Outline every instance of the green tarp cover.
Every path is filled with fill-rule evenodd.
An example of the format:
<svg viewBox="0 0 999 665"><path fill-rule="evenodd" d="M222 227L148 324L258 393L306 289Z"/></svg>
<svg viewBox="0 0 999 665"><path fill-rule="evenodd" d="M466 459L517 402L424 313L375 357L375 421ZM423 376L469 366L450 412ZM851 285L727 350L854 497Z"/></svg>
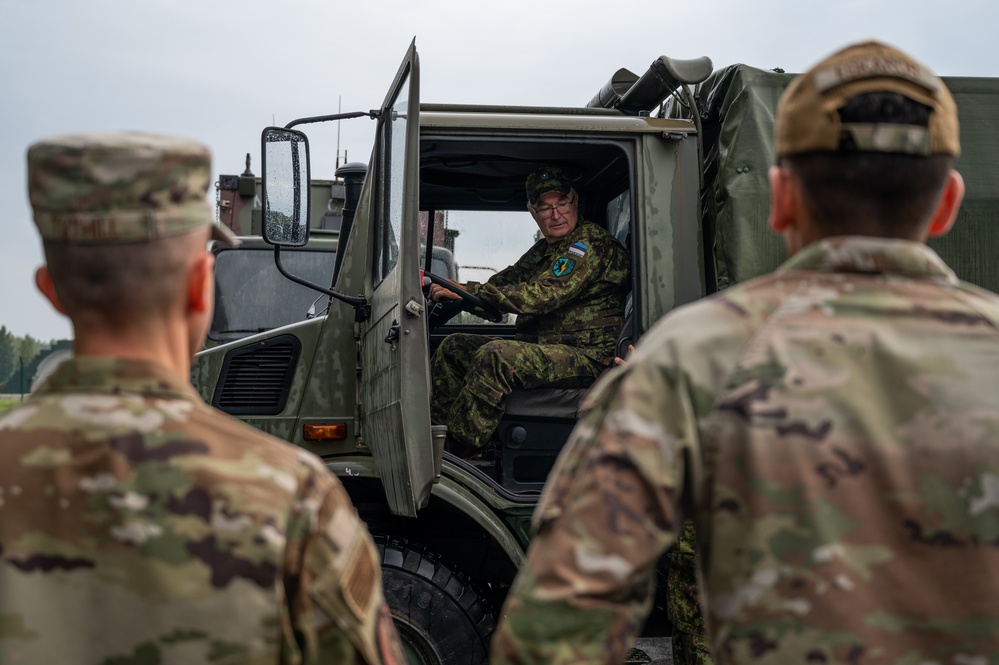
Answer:
<svg viewBox="0 0 999 665"><path fill-rule="evenodd" d="M773 271L787 256L782 240L767 228L769 206L767 172L773 161L773 126L778 99L794 75L757 69L742 64L716 71L694 91L701 110L705 168L705 189L702 196L703 220L707 233L714 236L715 275L719 289ZM945 237L931 240L930 244L962 278L999 293L999 78L950 77L944 79L956 99L960 113L962 155L955 165L967 184L967 193L955 228ZM683 116L686 110L674 103L665 110L668 116Z"/></svg>

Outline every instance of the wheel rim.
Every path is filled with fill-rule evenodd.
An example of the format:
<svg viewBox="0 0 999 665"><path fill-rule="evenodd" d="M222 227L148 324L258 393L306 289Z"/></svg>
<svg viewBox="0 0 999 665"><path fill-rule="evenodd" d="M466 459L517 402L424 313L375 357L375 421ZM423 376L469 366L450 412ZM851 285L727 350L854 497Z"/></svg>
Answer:
<svg viewBox="0 0 999 665"><path fill-rule="evenodd" d="M393 617L396 629L400 639L400 643L408 665L441 665L444 661L433 645L431 641L420 628L395 615Z"/></svg>

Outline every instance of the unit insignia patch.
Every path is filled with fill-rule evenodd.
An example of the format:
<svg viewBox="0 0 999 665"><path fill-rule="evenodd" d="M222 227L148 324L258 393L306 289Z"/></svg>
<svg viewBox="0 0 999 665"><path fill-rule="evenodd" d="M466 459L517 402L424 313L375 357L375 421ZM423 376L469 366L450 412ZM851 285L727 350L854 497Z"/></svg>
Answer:
<svg viewBox="0 0 999 665"><path fill-rule="evenodd" d="M575 265L574 261L571 258L561 257L555 261L552 268L553 274L557 277L563 277L569 275L572 271Z"/></svg>

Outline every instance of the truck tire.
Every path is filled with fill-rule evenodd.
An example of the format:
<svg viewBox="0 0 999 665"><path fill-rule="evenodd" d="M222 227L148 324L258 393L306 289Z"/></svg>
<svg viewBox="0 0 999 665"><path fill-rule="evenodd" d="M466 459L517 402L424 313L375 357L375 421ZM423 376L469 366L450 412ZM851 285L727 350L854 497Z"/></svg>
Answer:
<svg viewBox="0 0 999 665"><path fill-rule="evenodd" d="M380 555L385 596L401 641L409 665L439 665L457 663L484 665L488 664L489 642L495 627L495 614L465 576L419 545L404 540L377 535L375 539Z"/></svg>

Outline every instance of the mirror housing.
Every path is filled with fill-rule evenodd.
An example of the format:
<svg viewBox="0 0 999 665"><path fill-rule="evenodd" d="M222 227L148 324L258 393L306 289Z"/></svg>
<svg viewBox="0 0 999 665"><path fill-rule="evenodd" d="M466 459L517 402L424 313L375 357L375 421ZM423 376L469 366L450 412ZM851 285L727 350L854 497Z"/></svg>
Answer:
<svg viewBox="0 0 999 665"><path fill-rule="evenodd" d="M268 127L263 130L261 140L262 168L262 234L266 242L279 247L300 247L306 244L309 238L310 182L309 150L307 135L297 130L275 127Z"/></svg>

